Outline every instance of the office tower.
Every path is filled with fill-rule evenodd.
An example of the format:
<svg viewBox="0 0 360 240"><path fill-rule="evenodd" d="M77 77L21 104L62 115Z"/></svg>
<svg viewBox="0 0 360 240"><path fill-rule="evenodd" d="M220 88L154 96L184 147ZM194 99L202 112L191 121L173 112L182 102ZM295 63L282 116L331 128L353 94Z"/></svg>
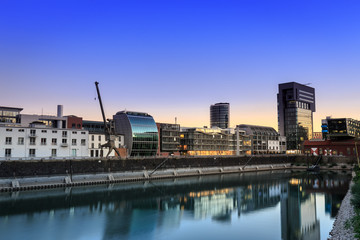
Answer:
<svg viewBox="0 0 360 240"><path fill-rule="evenodd" d="M278 108L278 125L280 136L286 136L287 142L287 150L301 150L301 146L304 140L312 139L313 127L313 112L315 112L315 89L311 87L294 82L279 84L279 91L277 96Z"/></svg>
<svg viewBox="0 0 360 240"><path fill-rule="evenodd" d="M228 128L229 126L229 103L217 103L215 104L210 106L210 127Z"/></svg>

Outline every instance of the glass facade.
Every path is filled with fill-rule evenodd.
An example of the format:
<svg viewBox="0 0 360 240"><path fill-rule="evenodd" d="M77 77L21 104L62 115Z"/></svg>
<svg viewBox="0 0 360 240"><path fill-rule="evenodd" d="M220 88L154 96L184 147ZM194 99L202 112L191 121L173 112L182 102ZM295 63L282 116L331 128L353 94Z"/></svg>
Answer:
<svg viewBox="0 0 360 240"><path fill-rule="evenodd" d="M326 123L326 129L330 139L346 138L350 138L357 137L360 135L360 121L355 120L350 118L338 118L334 119L330 118L328 118L322 122Z"/></svg>
<svg viewBox="0 0 360 240"><path fill-rule="evenodd" d="M22 110L22 108L18 108L2 107L0 105L0 123L9 123L11 124L20 123L20 120L19 115Z"/></svg>
<svg viewBox="0 0 360 240"><path fill-rule="evenodd" d="M308 140L312 138L312 114L311 110L307 109L293 108L286 108L285 111L285 129L288 149L300 149L301 145L303 141Z"/></svg>
<svg viewBox="0 0 360 240"><path fill-rule="evenodd" d="M210 124L211 128L213 127L228 128L229 126L229 103L217 103L215 104L210 106Z"/></svg>
<svg viewBox="0 0 360 240"><path fill-rule="evenodd" d="M124 135L124 140L125 146L128 151L128 156L137 157L156 156L158 147L159 136L157 127L153 117L146 113L122 111L113 116L115 129L115 134L119 134Z"/></svg>
<svg viewBox="0 0 360 240"><path fill-rule="evenodd" d="M133 142L132 147L131 156L155 156L157 151L158 145L158 132L157 127L153 118L148 116L136 116L128 115L129 120L132 128L132 134Z"/></svg>
<svg viewBox="0 0 360 240"><path fill-rule="evenodd" d="M279 132L281 136L286 136L288 150L302 150L302 145L305 140L312 139L313 135L313 112L315 112L315 89L295 82L279 84L279 92L277 96L278 100L278 120Z"/></svg>

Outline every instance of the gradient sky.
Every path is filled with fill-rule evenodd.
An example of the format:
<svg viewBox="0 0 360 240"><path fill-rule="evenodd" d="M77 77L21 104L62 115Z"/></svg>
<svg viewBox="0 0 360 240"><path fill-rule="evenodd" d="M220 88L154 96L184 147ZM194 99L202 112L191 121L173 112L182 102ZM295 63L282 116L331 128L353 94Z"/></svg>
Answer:
<svg viewBox="0 0 360 240"><path fill-rule="evenodd" d="M209 125L209 106L217 102L229 102L231 110L230 116L231 126L238 124L254 124L277 127L276 95L279 83L294 81L305 84L310 83L316 90L317 111L314 115L314 130L319 132L322 119L327 116L360 118L360 1L304 0L262 0L210 1L179 0L81 1L0 0L0 105L25 108L23 113L46 114L56 114L56 104L64 104L64 114L74 114L86 119L101 120L94 82L99 81L107 118L123 109L150 113L159 122L173 122L176 116L181 126L200 126Z"/></svg>

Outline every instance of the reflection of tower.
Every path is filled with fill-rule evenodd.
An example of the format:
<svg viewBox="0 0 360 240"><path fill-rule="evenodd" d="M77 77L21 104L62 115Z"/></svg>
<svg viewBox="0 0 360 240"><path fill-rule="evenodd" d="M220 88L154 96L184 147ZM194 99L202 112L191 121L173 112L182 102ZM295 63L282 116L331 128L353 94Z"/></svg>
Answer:
<svg viewBox="0 0 360 240"><path fill-rule="evenodd" d="M315 194L307 194L302 191L302 186L298 184L289 184L288 193L288 198L283 198L281 201L281 222L282 240L292 240L296 239L301 240L320 240L320 227L319 222L316 215L316 198Z"/></svg>
<svg viewBox="0 0 360 240"><path fill-rule="evenodd" d="M215 195L208 196L204 196L198 197L194 199L194 215L195 219L201 219L206 218L209 216L213 217L213 219L222 221L228 219L226 220L230 220L227 218L231 212L234 208L234 200L233 202L234 195L232 194L213 194Z"/></svg>
<svg viewBox="0 0 360 240"><path fill-rule="evenodd" d="M106 225L104 233L104 239L130 239L135 237L139 239L147 239L153 233L156 228L158 216L158 204L156 199L146 199L148 200L140 201L124 202L116 203L111 207L107 210L107 216Z"/></svg>

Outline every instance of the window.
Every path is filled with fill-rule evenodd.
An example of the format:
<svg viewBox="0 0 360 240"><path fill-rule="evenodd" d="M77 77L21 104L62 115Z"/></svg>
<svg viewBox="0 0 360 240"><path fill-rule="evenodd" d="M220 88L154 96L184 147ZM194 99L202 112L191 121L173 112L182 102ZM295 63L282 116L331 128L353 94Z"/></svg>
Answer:
<svg viewBox="0 0 360 240"><path fill-rule="evenodd" d="M51 149L51 155L52 157L56 157L57 155L57 149Z"/></svg>
<svg viewBox="0 0 360 240"><path fill-rule="evenodd" d="M36 142L34 137L30 137L30 145L35 145L35 141Z"/></svg>
<svg viewBox="0 0 360 240"><path fill-rule="evenodd" d="M77 150L76 149L72 149L72 156L75 157L77 156Z"/></svg>
<svg viewBox="0 0 360 240"><path fill-rule="evenodd" d="M29 149L29 157L35 157L36 151L35 149Z"/></svg>
<svg viewBox="0 0 360 240"><path fill-rule="evenodd" d="M77 143L76 139L72 139L72 145L75 146L77 145Z"/></svg>
<svg viewBox="0 0 360 240"><path fill-rule="evenodd" d="M94 141L94 135L92 135L91 138L92 141Z"/></svg>
<svg viewBox="0 0 360 240"><path fill-rule="evenodd" d="M99 135L98 138L99 141L101 141L101 135Z"/></svg>
<svg viewBox="0 0 360 240"><path fill-rule="evenodd" d="M91 150L90 153L90 157L94 157L94 150Z"/></svg>
<svg viewBox="0 0 360 240"><path fill-rule="evenodd" d="M72 134L77 134L77 132L76 131L72 131Z"/></svg>
<svg viewBox="0 0 360 240"><path fill-rule="evenodd" d="M67 143L67 139L62 139L62 144L66 144Z"/></svg>
<svg viewBox="0 0 360 240"><path fill-rule="evenodd" d="M57 145L57 139L56 138L52 138L52 145Z"/></svg>
<svg viewBox="0 0 360 240"><path fill-rule="evenodd" d="M52 133L57 133L57 131L53 130Z"/></svg>
<svg viewBox="0 0 360 240"><path fill-rule="evenodd" d="M10 137L6 137L5 142L6 145L11 145L12 143L12 138Z"/></svg>
<svg viewBox="0 0 360 240"><path fill-rule="evenodd" d="M62 133L62 137L67 137L67 131L63 131Z"/></svg>
<svg viewBox="0 0 360 240"><path fill-rule="evenodd" d="M81 139L81 145L84 146L86 145L86 139Z"/></svg>
<svg viewBox="0 0 360 240"><path fill-rule="evenodd" d="M41 138L41 145L46 145L46 138Z"/></svg>
<svg viewBox="0 0 360 240"><path fill-rule="evenodd" d="M86 134L86 132L81 132L81 134Z"/></svg>
<svg viewBox="0 0 360 240"><path fill-rule="evenodd" d="M12 129L10 128L5 130L8 132L12 132Z"/></svg>
<svg viewBox="0 0 360 240"><path fill-rule="evenodd" d="M41 130L42 133L47 133L47 130Z"/></svg>
<svg viewBox="0 0 360 240"><path fill-rule="evenodd" d="M101 144L99 142L98 147L99 148L101 148Z"/></svg>
<svg viewBox="0 0 360 240"><path fill-rule="evenodd" d="M24 138L23 137L19 137L18 140L18 145L24 145Z"/></svg>
<svg viewBox="0 0 360 240"><path fill-rule="evenodd" d="M94 143L91 143L91 148L94 148Z"/></svg>
<svg viewBox="0 0 360 240"><path fill-rule="evenodd" d="M35 136L36 132L36 130L32 130L34 129L30 130L30 136Z"/></svg>
<svg viewBox="0 0 360 240"><path fill-rule="evenodd" d="M19 129L18 132L24 132L24 129Z"/></svg>
<svg viewBox="0 0 360 240"><path fill-rule="evenodd" d="M5 149L5 157L11 157L11 149Z"/></svg>

